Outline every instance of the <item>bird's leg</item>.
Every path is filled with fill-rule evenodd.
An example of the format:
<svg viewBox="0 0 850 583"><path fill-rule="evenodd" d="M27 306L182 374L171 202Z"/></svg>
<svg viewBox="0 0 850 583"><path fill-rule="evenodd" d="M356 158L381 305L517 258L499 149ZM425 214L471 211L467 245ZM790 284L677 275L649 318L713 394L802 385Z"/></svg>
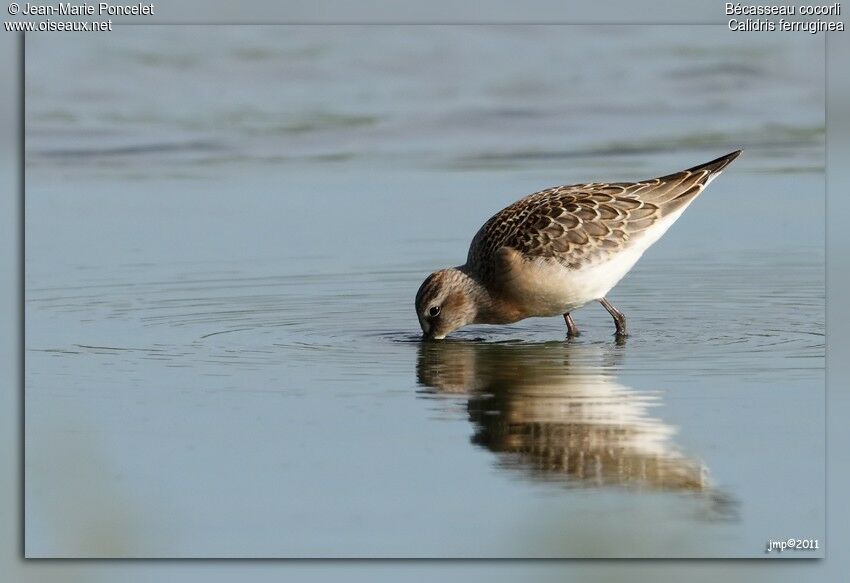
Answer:
<svg viewBox="0 0 850 583"><path fill-rule="evenodd" d="M624 337L627 335L626 330L626 320L624 315L620 312L604 297L598 301L609 312L615 321L616 329L616 335L619 337Z"/></svg>
<svg viewBox="0 0 850 583"><path fill-rule="evenodd" d="M563 315L564 319L567 326L568 334L567 333L568 338L572 338L577 336L580 334L579 330L577 326L573 320L569 312L564 314Z"/></svg>

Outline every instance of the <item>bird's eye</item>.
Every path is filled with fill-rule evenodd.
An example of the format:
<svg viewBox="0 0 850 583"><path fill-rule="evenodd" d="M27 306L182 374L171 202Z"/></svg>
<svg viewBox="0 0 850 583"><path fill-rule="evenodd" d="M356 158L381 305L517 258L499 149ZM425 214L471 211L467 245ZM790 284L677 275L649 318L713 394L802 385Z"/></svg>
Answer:
<svg viewBox="0 0 850 583"><path fill-rule="evenodd" d="M429 314L431 317L435 317L439 315L440 311L440 306L432 306L429 310Z"/></svg>

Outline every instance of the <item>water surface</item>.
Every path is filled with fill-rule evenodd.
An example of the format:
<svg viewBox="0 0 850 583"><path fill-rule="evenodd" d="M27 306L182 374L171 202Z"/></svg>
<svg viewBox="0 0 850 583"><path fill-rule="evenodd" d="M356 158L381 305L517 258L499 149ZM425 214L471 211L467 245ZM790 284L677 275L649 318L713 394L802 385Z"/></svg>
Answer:
<svg viewBox="0 0 850 583"><path fill-rule="evenodd" d="M824 538L824 293L823 42L810 36L731 35L719 27L345 27L133 27L100 37L27 38L26 317L26 548L28 556L431 557L763 556L767 538ZM412 303L417 286L431 270L463 262L470 238L485 219L523 194L565 182L650 178L711 159L741 146L746 152L722 175L610 295L629 320L632 336L617 344L608 314L595 304L574 312L583 336L567 342L562 319L533 319L504 327L468 327L442 343L420 343Z"/></svg>

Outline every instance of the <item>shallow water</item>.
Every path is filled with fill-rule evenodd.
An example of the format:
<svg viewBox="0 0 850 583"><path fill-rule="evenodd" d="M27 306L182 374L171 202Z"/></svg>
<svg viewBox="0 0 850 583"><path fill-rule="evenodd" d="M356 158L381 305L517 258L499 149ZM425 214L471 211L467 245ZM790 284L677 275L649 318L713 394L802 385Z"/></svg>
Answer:
<svg viewBox="0 0 850 583"><path fill-rule="evenodd" d="M35 35L27 39L26 340L26 543L28 556L762 556L767 538L821 538L824 531L824 294L823 43L809 36L731 35L721 27L298 27L133 27L105 37L62 38ZM574 312L583 336L567 343L562 319L533 319L505 327L469 327L442 343L420 343L412 301L420 281L434 268L462 263L470 237L486 218L519 196L557 183L648 178L707 160L741 146L746 149L610 295L628 317L632 336L617 344L608 314L595 304Z"/></svg>

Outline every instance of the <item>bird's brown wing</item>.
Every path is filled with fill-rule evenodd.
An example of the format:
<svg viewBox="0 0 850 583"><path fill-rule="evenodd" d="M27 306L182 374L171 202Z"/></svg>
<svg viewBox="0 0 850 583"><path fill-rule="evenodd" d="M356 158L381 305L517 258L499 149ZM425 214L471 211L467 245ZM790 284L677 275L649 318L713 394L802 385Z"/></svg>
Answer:
<svg viewBox="0 0 850 583"><path fill-rule="evenodd" d="M667 176L634 183L594 183L554 187L530 195L502 210L484 224L471 243L467 264L484 276L498 268L499 248L508 247L528 258L539 257L552 258L573 269L598 261L625 248L661 218L684 207L700 193L711 178L728 165L741 152L735 152L711 162Z"/></svg>

